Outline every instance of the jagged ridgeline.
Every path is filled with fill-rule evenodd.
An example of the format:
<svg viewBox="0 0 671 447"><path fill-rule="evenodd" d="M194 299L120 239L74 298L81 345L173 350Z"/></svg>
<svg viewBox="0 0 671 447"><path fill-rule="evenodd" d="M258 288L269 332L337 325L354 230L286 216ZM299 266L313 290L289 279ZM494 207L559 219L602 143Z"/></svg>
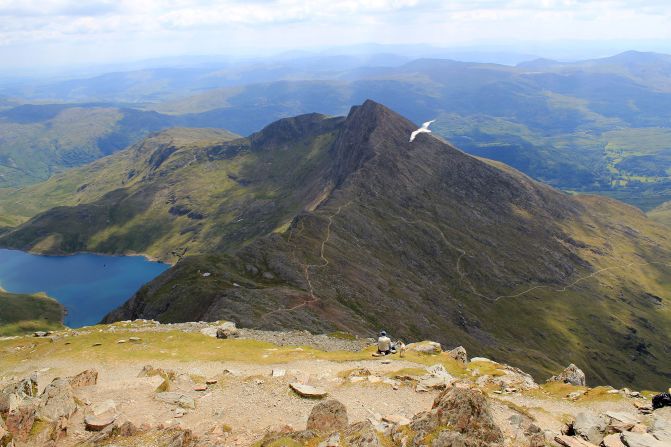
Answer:
<svg viewBox="0 0 671 447"><path fill-rule="evenodd" d="M535 181L506 166L472 157L431 135L421 134L410 144L409 135L417 126L383 106L369 100L342 119L313 114L281 120L246 138L193 134L185 140L160 134L95 164L53 180L49 190L72 190L81 202L47 210L0 236L2 246L56 253L84 250L112 253L142 252L177 264L105 318L109 321L150 317L165 322L228 319L247 327L307 329L322 332L341 330L365 335L384 327L396 337L414 340L428 338L519 366L541 378L571 362L584 368L593 382L653 389L667 387L671 369L671 241L667 228L648 220L641 211L605 197L567 195ZM44 209L45 201L35 201L35 210Z"/></svg>

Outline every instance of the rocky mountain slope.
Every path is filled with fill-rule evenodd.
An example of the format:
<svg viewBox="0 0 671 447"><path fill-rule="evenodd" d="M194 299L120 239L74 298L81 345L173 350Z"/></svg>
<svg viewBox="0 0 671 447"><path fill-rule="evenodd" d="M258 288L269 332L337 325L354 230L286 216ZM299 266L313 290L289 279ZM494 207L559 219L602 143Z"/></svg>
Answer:
<svg viewBox="0 0 671 447"><path fill-rule="evenodd" d="M481 357L469 358L464 349L444 353L433 342L411 344L402 356L373 357L369 340L303 333L237 330L228 323L189 323L165 325L145 320L55 332L45 337L17 337L0 340L0 445L13 447L44 446L146 446L169 447L244 446L383 446L574 447L614 446L661 447L671 442L671 412L669 408L651 409L651 392L584 385L585 376L574 367L568 368L555 379L538 383L519 369ZM226 329L229 339L214 338L219 329Z"/></svg>
<svg viewBox="0 0 671 447"><path fill-rule="evenodd" d="M449 346L458 343L493 358L523 367L539 378L570 362L581 364L596 383L662 388L668 379L670 335L659 328L670 327L671 242L667 229L650 221L636 209L608 199L588 196L569 196L538 183L504 165L472 158L431 135L421 135L411 144L407 137L417 126L381 105L369 100L342 118L308 115L280 121L249 137L194 150L170 144L138 151L146 157L129 184L89 203L49 210L0 237L1 245L47 252L86 250L114 253L136 251L179 262L107 317L107 321L150 317L166 322L230 319L245 327L305 329L322 332L342 330L358 334L372 333L382 327L407 340L435 339Z"/></svg>

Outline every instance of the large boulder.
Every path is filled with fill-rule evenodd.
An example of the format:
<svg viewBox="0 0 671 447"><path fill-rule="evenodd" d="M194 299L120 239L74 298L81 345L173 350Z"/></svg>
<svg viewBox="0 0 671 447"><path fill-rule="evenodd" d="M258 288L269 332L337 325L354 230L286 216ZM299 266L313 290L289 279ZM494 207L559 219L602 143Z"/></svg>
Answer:
<svg viewBox="0 0 671 447"><path fill-rule="evenodd" d="M458 445L484 447L493 447L502 445L504 438L501 430L495 424L490 409L488 401L482 393L476 390L458 388L454 387L443 392L435 399L432 409L427 412L416 415L410 424L410 428L415 434L411 444L416 446L423 445L428 436L434 440L433 447Z"/></svg>
<svg viewBox="0 0 671 447"><path fill-rule="evenodd" d="M350 425L343 432L344 441L343 445L354 447L384 447L385 444L381 441L380 436L373 425L370 421L364 421Z"/></svg>
<svg viewBox="0 0 671 447"><path fill-rule="evenodd" d="M413 343L407 345L407 350L418 352L424 354L441 354L442 350L440 343L435 342L431 341L421 341L423 342Z"/></svg>
<svg viewBox="0 0 671 447"><path fill-rule="evenodd" d="M466 364L468 363L468 358L466 349L463 346L459 346L455 348L446 352L447 355L457 361L465 365Z"/></svg>
<svg viewBox="0 0 671 447"><path fill-rule="evenodd" d="M97 384L98 374L97 370L93 369L83 371L75 376L68 378L68 380L72 388L76 388L88 386L92 386Z"/></svg>
<svg viewBox="0 0 671 447"><path fill-rule="evenodd" d="M221 339L225 339L234 338L238 337L239 333L238 329L236 327L235 323L227 322L217 328L216 333L216 338Z"/></svg>
<svg viewBox="0 0 671 447"><path fill-rule="evenodd" d="M72 387L67 379L63 379L57 378L50 384L46 388L40 397L37 412L38 418L45 421L53 422L57 422L61 419L69 419L77 410L77 405Z"/></svg>
<svg viewBox="0 0 671 447"><path fill-rule="evenodd" d="M0 417L0 447L5 447L9 446L12 441L13 437L12 435L7 428L1 415Z"/></svg>
<svg viewBox="0 0 671 447"><path fill-rule="evenodd" d="M14 439L23 442L27 440L29 436L36 419L36 409L34 405L28 404L29 405L24 405L14 410L7 415L6 426L7 430L12 435Z"/></svg>
<svg viewBox="0 0 671 447"><path fill-rule="evenodd" d="M600 444L604 438L606 430L609 424L610 419L603 415L597 415L585 412L581 412L577 414L574 424L573 422L573 429L576 434L586 440L594 444Z"/></svg>
<svg viewBox="0 0 671 447"><path fill-rule="evenodd" d="M416 391L426 391L433 389L444 390L456 380L445 368L442 364L436 364L427 368L427 375L419 377L416 387Z"/></svg>
<svg viewBox="0 0 671 447"><path fill-rule="evenodd" d="M37 375L31 375L31 376L22 380L10 383L3 388L0 392L0 413L6 413L14 409L20 402L38 395L38 390Z"/></svg>
<svg viewBox="0 0 671 447"><path fill-rule="evenodd" d="M530 390L540 388L531 375L517 368L506 365L499 365L495 375L491 375L487 374L479 377L476 381L476 384L480 387L485 387L489 385L495 386L501 389Z"/></svg>
<svg viewBox="0 0 671 447"><path fill-rule="evenodd" d="M343 429L348 425L348 417L346 407L340 402L331 398L314 406L309 416L306 429L326 433Z"/></svg>
<svg viewBox="0 0 671 447"><path fill-rule="evenodd" d="M573 385L578 386L586 386L586 380L584 372L578 368L575 364L570 364L567 368L562 371L559 375L553 376L547 382L559 382Z"/></svg>
<svg viewBox="0 0 671 447"><path fill-rule="evenodd" d="M652 435L659 440L668 443L671 447L671 407L668 407L654 411L654 413L651 431Z"/></svg>

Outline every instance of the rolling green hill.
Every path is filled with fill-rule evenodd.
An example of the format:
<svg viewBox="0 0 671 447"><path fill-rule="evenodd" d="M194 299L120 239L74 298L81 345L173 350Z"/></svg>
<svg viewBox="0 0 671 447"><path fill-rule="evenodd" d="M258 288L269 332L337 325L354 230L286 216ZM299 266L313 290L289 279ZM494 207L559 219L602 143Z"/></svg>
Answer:
<svg viewBox="0 0 671 447"><path fill-rule="evenodd" d="M149 132L172 126L225 128L245 136L281 118L316 112L333 115L344 115L351 105L369 98L384 103L418 123L435 117L434 131L470 154L502 161L535 178L563 190L607 195L649 210L671 199L671 148L669 144L671 113L671 73L668 55L630 52L612 57L569 64L543 60L512 66L425 59L374 67L335 57L294 65L273 66L185 69L162 69L149 72L116 73L86 80L75 80L35 90L49 97L110 101L127 100L145 112L113 105L95 104L51 104L14 106L0 112L0 188L38 182L65 168L77 166L137 142Z"/></svg>
<svg viewBox="0 0 671 447"><path fill-rule="evenodd" d="M313 114L280 120L247 138L174 142L158 135L117 154L90 179L71 181L99 192L76 205L50 209L0 236L0 245L49 253L89 250L107 253L143 252L177 264L141 290L131 300L107 317L107 321L152 317L164 322L229 319L247 327L307 329L322 332L344 330L362 335L383 327L406 340L435 339L449 346L460 344L494 358L525 367L541 378L570 361L581 365L596 383L629 384L657 389L670 379L666 349L671 343L668 332L659 329L670 325L671 243L667 228L650 221L641 211L605 197L568 195L536 182L502 163L478 160L427 134L408 144L414 124L375 102L367 101L342 119ZM110 178L125 178L121 184L107 183ZM120 160L133 159L133 169Z"/></svg>
<svg viewBox="0 0 671 447"><path fill-rule="evenodd" d="M0 289L0 336L9 336L38 331L45 331L62 329L63 315L64 309L56 300L42 294L28 295L21 295L8 293Z"/></svg>
<svg viewBox="0 0 671 447"><path fill-rule="evenodd" d="M68 206L95 201L111 191L131 184L138 179L130 175L138 165L142 165L156 148L166 146L175 146L184 147L185 151L194 150L200 147L215 145L220 142L236 138L236 135L224 130L210 129L173 128L151 135L145 140L128 150L114 154L82 167L74 168L53 176L47 181L27 186L17 190L7 190L0 194L0 226L11 227L18 225L41 212L57 206Z"/></svg>
<svg viewBox="0 0 671 447"><path fill-rule="evenodd" d="M0 112L0 188L16 187L42 181L63 170L85 164L115 152L141 139L150 132L174 126L178 121L173 117L164 116L154 112L147 112L111 106L88 104L77 105L59 104L48 104L36 105L24 104Z"/></svg>
<svg viewBox="0 0 671 447"><path fill-rule="evenodd" d="M667 225L671 226L671 202L667 202L648 212L648 215L651 219Z"/></svg>

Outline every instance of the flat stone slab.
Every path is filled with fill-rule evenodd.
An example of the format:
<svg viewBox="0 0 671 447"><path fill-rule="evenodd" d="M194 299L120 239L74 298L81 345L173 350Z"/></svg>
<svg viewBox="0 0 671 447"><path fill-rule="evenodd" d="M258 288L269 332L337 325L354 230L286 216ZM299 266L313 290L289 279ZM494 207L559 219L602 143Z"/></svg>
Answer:
<svg viewBox="0 0 671 447"><path fill-rule="evenodd" d="M625 423L636 424L639 422L639 419L629 414L621 412L616 412L608 411L610 412L606 412L606 415L611 418Z"/></svg>
<svg viewBox="0 0 671 447"><path fill-rule="evenodd" d="M647 433L643 434L639 433L628 432L624 432L622 435L622 439L624 444L629 447L670 447L667 443L659 440L652 435Z"/></svg>
<svg viewBox="0 0 671 447"><path fill-rule="evenodd" d="M555 437L555 441L559 444L565 447L597 447L596 445L577 437L573 437L564 435L560 435Z"/></svg>
<svg viewBox="0 0 671 447"><path fill-rule="evenodd" d="M175 392L162 392L155 395L156 399L171 404L177 405L183 408L195 409L195 402L193 398L187 395L181 393Z"/></svg>
<svg viewBox="0 0 671 447"><path fill-rule="evenodd" d="M319 388L296 382L294 382L289 385L292 390L302 397L310 398L319 399L326 397L328 393L324 390Z"/></svg>
<svg viewBox="0 0 671 447"><path fill-rule="evenodd" d="M104 415L90 415L85 417L86 430L91 431L101 431L106 427L112 424L116 419L116 414L106 414Z"/></svg>
<svg viewBox="0 0 671 447"><path fill-rule="evenodd" d="M606 436L605 436L602 442L603 446L606 447L626 447L622 442L620 436L620 434L611 434Z"/></svg>

